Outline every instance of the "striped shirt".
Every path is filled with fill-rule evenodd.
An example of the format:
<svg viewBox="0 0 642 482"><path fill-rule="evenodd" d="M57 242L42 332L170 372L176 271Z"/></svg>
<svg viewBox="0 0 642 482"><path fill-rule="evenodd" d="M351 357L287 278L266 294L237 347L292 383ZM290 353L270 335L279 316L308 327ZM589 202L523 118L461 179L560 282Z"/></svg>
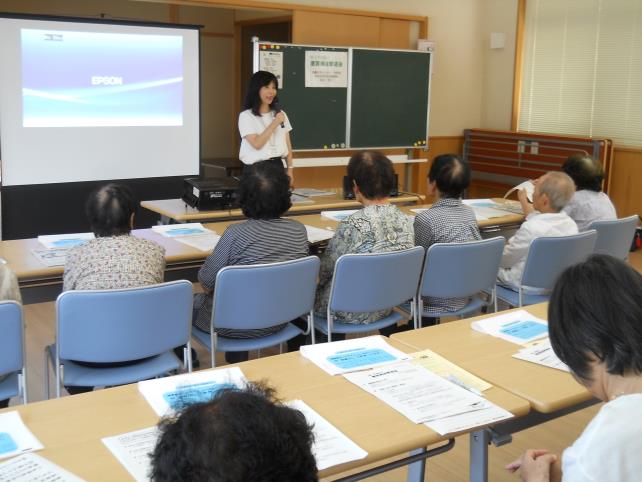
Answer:
<svg viewBox="0 0 642 482"><path fill-rule="evenodd" d="M438 243L467 242L481 239L474 212L470 207L463 204L461 199L443 198L433 204L431 208L417 215L414 222L415 242L416 246L423 246L426 250L432 245ZM444 298L424 297L424 310L428 315L446 311L454 312L464 307L468 302L468 298Z"/></svg>
<svg viewBox="0 0 642 482"><path fill-rule="evenodd" d="M278 218L269 220L253 219L229 226L224 233L213 251L199 271L198 278L202 286L209 291L214 289L217 274L222 268L232 265L248 265L286 261L307 256L309 251L306 229L300 222L289 219ZM212 311L213 294L209 293L195 294L194 305L194 326L209 333ZM263 330L242 330L216 329L218 334L233 338L247 338L263 336L277 331L283 328L285 324ZM248 302L251 302L251 293L248 293Z"/></svg>

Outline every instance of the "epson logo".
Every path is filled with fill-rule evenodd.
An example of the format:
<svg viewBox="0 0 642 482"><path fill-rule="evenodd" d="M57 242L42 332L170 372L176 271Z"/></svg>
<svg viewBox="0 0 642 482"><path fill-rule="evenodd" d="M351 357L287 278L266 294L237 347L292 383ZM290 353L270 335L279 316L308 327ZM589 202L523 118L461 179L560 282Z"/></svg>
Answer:
<svg viewBox="0 0 642 482"><path fill-rule="evenodd" d="M123 77L107 76L92 76L91 81L92 85L123 85Z"/></svg>

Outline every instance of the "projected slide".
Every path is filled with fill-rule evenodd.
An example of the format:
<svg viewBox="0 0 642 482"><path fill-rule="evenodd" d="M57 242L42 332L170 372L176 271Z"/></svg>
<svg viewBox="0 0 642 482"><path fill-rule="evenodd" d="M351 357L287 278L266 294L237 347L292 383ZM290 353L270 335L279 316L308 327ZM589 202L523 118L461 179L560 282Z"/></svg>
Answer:
<svg viewBox="0 0 642 482"><path fill-rule="evenodd" d="M156 35L29 29L22 28L21 32L22 72L23 127L83 127L106 126L183 126L183 38L178 35Z"/></svg>

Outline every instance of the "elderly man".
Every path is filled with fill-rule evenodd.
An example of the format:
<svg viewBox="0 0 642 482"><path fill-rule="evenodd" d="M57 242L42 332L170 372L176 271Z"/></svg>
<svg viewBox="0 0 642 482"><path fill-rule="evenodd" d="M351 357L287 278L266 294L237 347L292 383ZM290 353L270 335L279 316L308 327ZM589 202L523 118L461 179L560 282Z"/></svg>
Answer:
<svg viewBox="0 0 642 482"><path fill-rule="evenodd" d="M566 174L561 172L548 172L535 181L535 187L532 206L528 201L524 190L518 191L518 197L526 216L526 220L504 248L498 276L498 283L513 289L517 290L520 284L530 246L533 240L539 237L572 235L579 233L576 223L566 214L562 210L572 197L575 191L573 180ZM529 290L534 295L539 291Z"/></svg>

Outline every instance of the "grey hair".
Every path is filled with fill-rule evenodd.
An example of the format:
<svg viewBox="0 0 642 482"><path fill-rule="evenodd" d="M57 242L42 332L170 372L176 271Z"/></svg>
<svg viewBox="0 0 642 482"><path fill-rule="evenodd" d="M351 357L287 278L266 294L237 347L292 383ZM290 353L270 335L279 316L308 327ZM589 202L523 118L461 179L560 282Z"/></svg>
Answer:
<svg viewBox="0 0 642 482"><path fill-rule="evenodd" d="M551 208L556 212L560 212L571 199L575 191L575 185L570 176L562 172L553 171L545 174L540 180L538 184L540 193L547 195Z"/></svg>

